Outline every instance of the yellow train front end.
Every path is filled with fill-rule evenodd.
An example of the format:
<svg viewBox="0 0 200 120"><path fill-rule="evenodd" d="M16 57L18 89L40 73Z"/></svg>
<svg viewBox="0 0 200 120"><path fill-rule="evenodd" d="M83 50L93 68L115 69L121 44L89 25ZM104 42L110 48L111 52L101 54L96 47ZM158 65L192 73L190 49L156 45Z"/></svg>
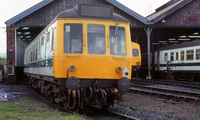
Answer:
<svg viewBox="0 0 200 120"><path fill-rule="evenodd" d="M83 99L84 102L89 103L98 102L103 106L107 106L113 103L115 99L121 99L119 98L121 91L130 89L130 84L132 64L131 40L130 35L130 31L129 22L125 20L121 16L113 15L114 20L105 18L102 19L89 17L85 18L81 17L75 18L57 18L57 33L55 45L55 49L53 61L54 74L55 78L62 79L66 79L66 88L71 91L74 91L78 93L82 91L85 97ZM121 20L117 20L118 17Z"/></svg>
<svg viewBox="0 0 200 120"><path fill-rule="evenodd" d="M140 70L141 64L141 56L140 45L137 43L133 42L131 43L132 49L132 78L138 78L138 71Z"/></svg>
<svg viewBox="0 0 200 120"><path fill-rule="evenodd" d="M55 77L58 78L64 78L72 76L75 76L80 79L121 79L122 77L126 77L130 80L131 76L128 72L126 76L122 75L124 70L131 71L131 46L129 24L127 23L122 23L110 21L106 21L94 20L91 21L83 19L70 19L64 20L60 19L62 20L58 20L58 39L55 52L56 51L54 59ZM74 70L70 69L74 66ZM118 71L117 69L122 69Z"/></svg>

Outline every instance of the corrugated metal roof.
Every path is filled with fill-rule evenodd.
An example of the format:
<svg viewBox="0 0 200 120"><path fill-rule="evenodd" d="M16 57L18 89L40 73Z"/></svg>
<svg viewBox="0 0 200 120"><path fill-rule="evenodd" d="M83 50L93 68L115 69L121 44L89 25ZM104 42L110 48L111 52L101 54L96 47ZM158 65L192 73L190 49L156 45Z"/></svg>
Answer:
<svg viewBox="0 0 200 120"><path fill-rule="evenodd" d="M170 15L179 9L183 7L189 3L193 1L194 0L180 0L171 5L163 9L148 16L145 18L154 23L156 23L161 20L165 18L165 17Z"/></svg>
<svg viewBox="0 0 200 120"><path fill-rule="evenodd" d="M5 22L7 26L9 26L24 18L29 15L40 9L45 6L54 1L55 0L44 0L39 3L28 9L21 13L10 19ZM131 10L125 6L115 0L105 0L114 6L118 8L128 14L141 22L143 22L141 23L148 25L153 23L149 22L148 21L148 20L142 16Z"/></svg>

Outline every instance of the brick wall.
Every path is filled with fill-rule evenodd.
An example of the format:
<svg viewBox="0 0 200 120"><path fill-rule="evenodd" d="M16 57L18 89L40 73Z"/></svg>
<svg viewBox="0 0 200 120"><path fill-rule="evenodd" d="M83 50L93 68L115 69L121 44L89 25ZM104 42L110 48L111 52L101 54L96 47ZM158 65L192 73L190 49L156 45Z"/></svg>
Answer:
<svg viewBox="0 0 200 120"><path fill-rule="evenodd" d="M7 28L7 64L10 65L14 65L15 67L15 24L12 25L8 27Z"/></svg>
<svg viewBox="0 0 200 120"><path fill-rule="evenodd" d="M7 27L7 65L9 65L8 72L8 74L16 74L14 73L13 73L13 69L11 68L15 67L15 24L12 25ZM15 73L15 70L14 71Z"/></svg>

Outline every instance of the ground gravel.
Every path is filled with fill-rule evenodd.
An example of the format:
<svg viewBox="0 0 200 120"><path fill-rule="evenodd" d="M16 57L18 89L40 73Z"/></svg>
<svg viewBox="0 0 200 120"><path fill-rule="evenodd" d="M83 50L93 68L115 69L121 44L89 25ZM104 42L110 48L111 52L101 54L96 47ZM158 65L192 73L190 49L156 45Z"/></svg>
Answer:
<svg viewBox="0 0 200 120"><path fill-rule="evenodd" d="M192 101L184 101L174 102L174 100L172 99L166 98L159 96L155 95L151 95L142 93L130 93L128 92L123 95L123 97L124 101L116 102L116 104L114 106L114 110L124 113L128 115L131 115L138 118L142 120L200 120L200 103Z"/></svg>

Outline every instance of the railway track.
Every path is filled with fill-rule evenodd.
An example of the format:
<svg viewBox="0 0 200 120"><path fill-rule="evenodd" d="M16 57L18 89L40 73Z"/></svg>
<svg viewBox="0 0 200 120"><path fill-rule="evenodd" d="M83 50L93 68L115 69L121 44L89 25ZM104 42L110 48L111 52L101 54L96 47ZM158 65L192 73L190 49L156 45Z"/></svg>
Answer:
<svg viewBox="0 0 200 120"><path fill-rule="evenodd" d="M73 114L77 114L77 115L82 117L88 120L100 120L104 119L115 120L141 120L135 117L131 116L130 116L117 112L110 110L103 110L99 107L91 106L86 106L82 109L70 110L66 110L63 106L53 103L50 102L44 95L37 91L33 90L36 95L43 100L45 104L46 104L53 109L57 109L61 111L66 112Z"/></svg>
<svg viewBox="0 0 200 120"><path fill-rule="evenodd" d="M176 86L189 88L200 89L200 82L193 82L179 81L165 80L151 80L137 79L132 79L131 82L135 84L155 84L153 85L157 84L162 85L167 85Z"/></svg>
<svg viewBox="0 0 200 120"><path fill-rule="evenodd" d="M95 120L103 120L105 119L108 120L106 119L111 120L140 120L140 119L135 117L124 114L114 111L110 109L111 110L103 110L99 107L95 106L89 106L83 110L87 112L86 114L85 112L85 115L90 117L91 118ZM91 112L88 112L89 111ZM93 115L90 115L91 114Z"/></svg>
<svg viewBox="0 0 200 120"><path fill-rule="evenodd" d="M165 83L163 81L161 85L160 85L158 84L160 83L156 82L155 83L151 81L152 82L146 82L148 80L145 80L145 82L139 81L140 82L133 82L130 90L133 91L139 92L143 92L151 94L155 94L162 95L170 97L174 97L178 99L184 99L184 100L186 99L191 100L200 101L200 89L199 89L192 87L192 84L188 89L188 85L187 88L184 86L179 87L181 86L179 85L177 86L175 85L179 82L174 83L176 84L171 84L172 83L165 85L162 85L163 84Z"/></svg>

